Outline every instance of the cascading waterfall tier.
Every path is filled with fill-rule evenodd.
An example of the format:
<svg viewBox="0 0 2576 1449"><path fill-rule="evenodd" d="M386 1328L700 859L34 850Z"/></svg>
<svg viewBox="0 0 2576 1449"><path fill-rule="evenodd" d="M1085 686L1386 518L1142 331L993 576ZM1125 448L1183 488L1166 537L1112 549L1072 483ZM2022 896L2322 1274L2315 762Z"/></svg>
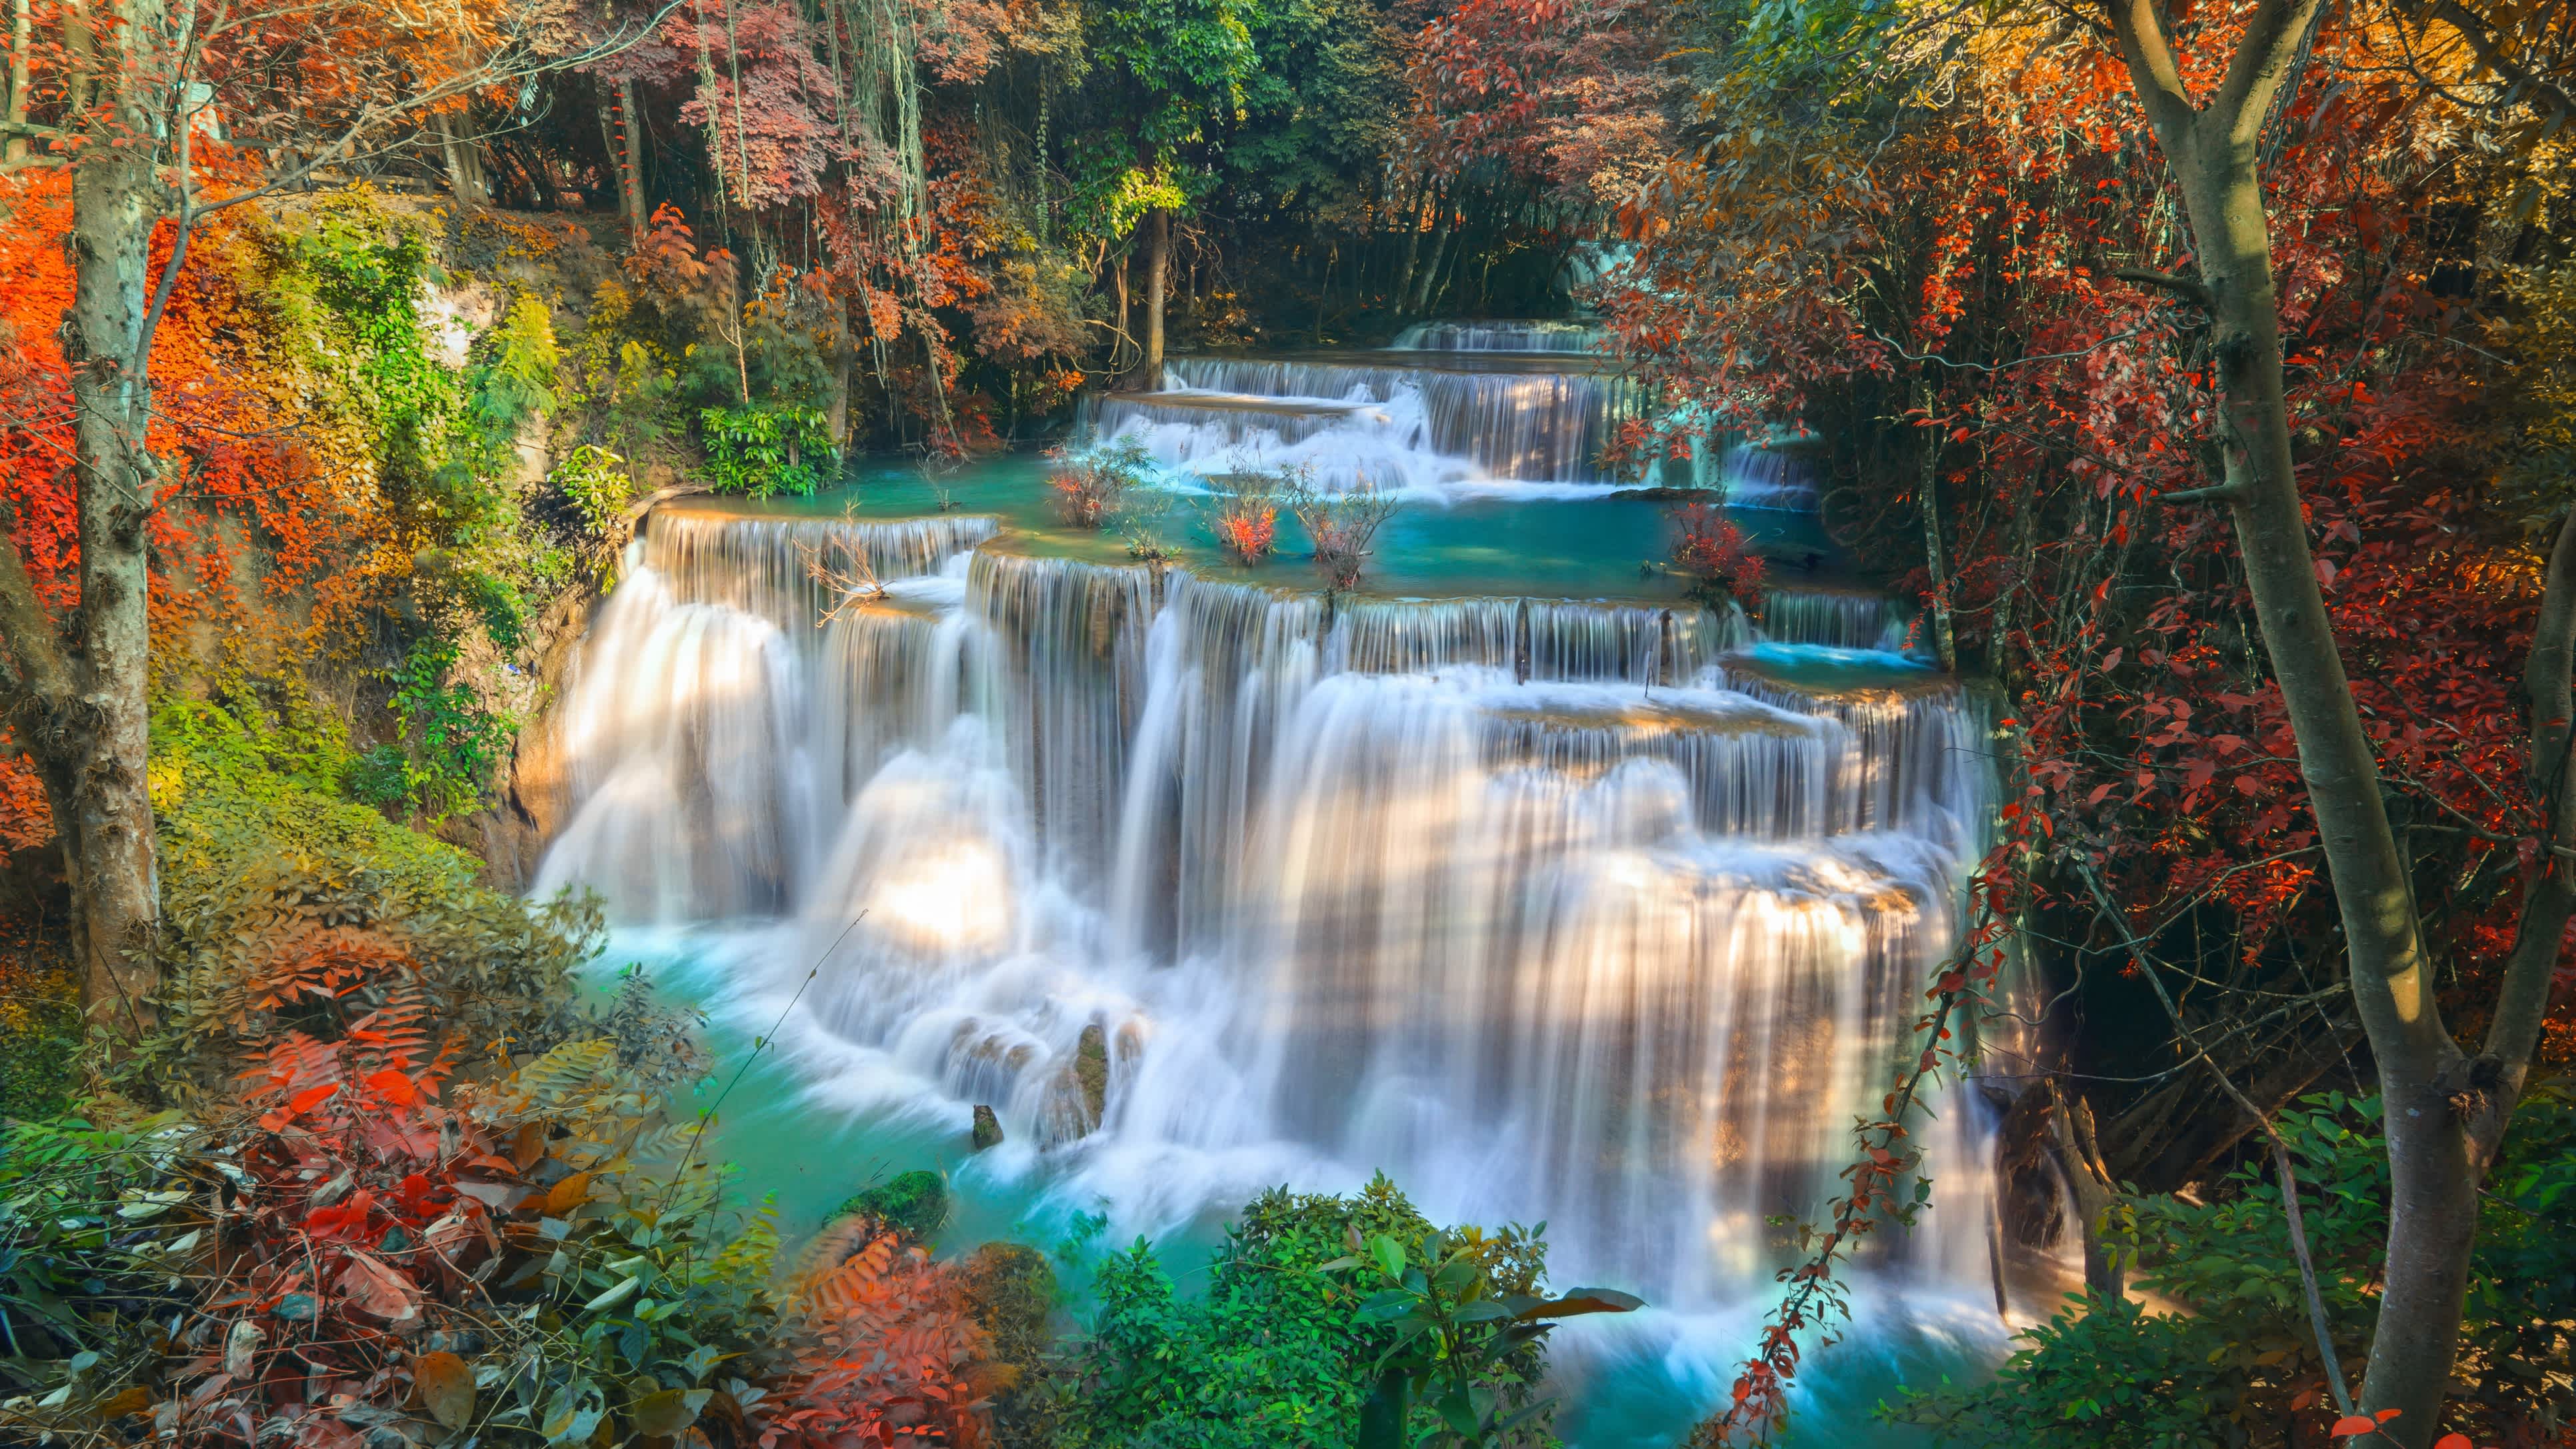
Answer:
<svg viewBox="0 0 2576 1449"><path fill-rule="evenodd" d="M1606 332L1598 326L1562 321L1497 321L1448 321L1416 323L1404 328L1389 345L1390 350L1574 353L1602 351L1607 342Z"/></svg>
<svg viewBox="0 0 2576 1449"><path fill-rule="evenodd" d="M1819 645L1842 649L1901 652L1908 646L1913 615L1887 596L1856 590L1782 586L1765 589L1760 630L1762 638L1783 643Z"/></svg>
<svg viewBox="0 0 2576 1449"><path fill-rule="evenodd" d="M1443 1218L1548 1222L1559 1273L1631 1286L1667 1306L1712 1305L1761 1288L1784 1247L1769 1217L1812 1212L1834 1188L1853 1114L1870 1109L1931 961L1954 935L1953 892L1986 810L1981 740L1957 689L1927 672L1847 690L1804 679L1798 647L1757 640L1734 613L1560 600L1331 598L1173 570L1032 556L973 517L881 525L694 512L655 519L595 626L557 719L579 796L538 887L591 886L619 921L765 930L784 944L740 970L815 981L796 1006L797 1055L914 1112L994 1104L1010 1137L997 1169L1038 1174L1079 1205L1104 1197L1138 1229L1169 1227L1284 1179L1344 1184L1383 1166ZM1983 1275L1987 1249L1967 1110L1941 1118L1938 1172L1957 1199L1895 1250L1926 1271ZM868 557L881 588L836 598L806 564L825 545Z"/></svg>
<svg viewBox="0 0 2576 1449"><path fill-rule="evenodd" d="M1538 347L1558 332L1508 333L1533 343L1528 356L1462 346L1464 335L1398 350L1297 359L1179 357L1166 361L1163 391L1087 398L1078 424L1081 435L1100 442L1134 441L1163 467L1203 475L1288 468L1303 470L1317 488L1339 491L1363 486L1443 496L1467 490L1521 494L1602 490L1621 479L1601 458L1617 427L1639 405L1635 386L1579 356L1581 347Z"/></svg>

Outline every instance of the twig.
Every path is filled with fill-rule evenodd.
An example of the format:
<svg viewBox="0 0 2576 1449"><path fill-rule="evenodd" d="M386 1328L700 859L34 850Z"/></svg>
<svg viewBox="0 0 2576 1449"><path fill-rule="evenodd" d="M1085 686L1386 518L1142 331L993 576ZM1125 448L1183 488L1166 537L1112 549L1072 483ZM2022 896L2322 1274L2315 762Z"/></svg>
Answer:
<svg viewBox="0 0 2576 1449"><path fill-rule="evenodd" d="M862 910L844 929L817 959L781 1011L768 1034L754 1037L753 1051L746 1055L733 1077L711 1105L701 1110L699 1130L693 1134L688 1148L672 1175L672 1193L676 1191L717 1113L762 1051L772 1045L788 1014L793 1011L804 991L818 977L820 968L868 913Z"/></svg>
<svg viewBox="0 0 2576 1449"><path fill-rule="evenodd" d="M1903 360L1919 363L1935 363L1952 369L1999 373L2009 368L2035 363L2084 357L2116 343L2136 337L2149 329L2146 323L2126 331L2108 336L2081 349L2044 354L2028 355L1999 363L1960 362L1932 353L1916 354L1907 351L1902 344L1873 330L1866 332L1872 339L1887 347Z"/></svg>
<svg viewBox="0 0 2576 1449"><path fill-rule="evenodd" d="M2349 1417L2356 1412L2335 1349L2306 1238L2297 1180L2285 1142L2267 1115L2247 1099L2201 1045L2153 968L2148 950L2130 930L2126 920L2089 864L2078 866L2101 912L2119 931L2139 959L2141 971L2186 1044L2211 1073L2227 1096L2250 1117L2269 1140L2281 1186L2288 1233L2301 1276L2312 1326L2330 1390L2340 1415Z"/></svg>

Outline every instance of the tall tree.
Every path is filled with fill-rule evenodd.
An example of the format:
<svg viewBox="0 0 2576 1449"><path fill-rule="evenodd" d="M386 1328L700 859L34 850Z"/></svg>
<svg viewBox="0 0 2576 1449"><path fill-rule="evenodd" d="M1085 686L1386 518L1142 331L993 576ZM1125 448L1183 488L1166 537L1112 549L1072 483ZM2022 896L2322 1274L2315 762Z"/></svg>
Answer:
<svg viewBox="0 0 2576 1449"><path fill-rule="evenodd" d="M1081 205L1088 227L1112 239L1140 235L1145 253L1146 321L1137 380L1146 389L1160 386L1172 220L1195 206L1213 182L1206 165L1189 153L1206 139L1210 120L1239 111L1254 57L1243 0L1112 0L1086 11L1088 42L1101 112L1114 121L1081 152Z"/></svg>
<svg viewBox="0 0 2576 1449"><path fill-rule="evenodd" d="M147 787L150 522L186 443L154 409L154 334L187 262L193 228L211 214L281 190L457 110L467 98L625 45L627 33L585 34L556 0L494 0L415 13L356 0L209 7L158 0L68 0L49 14L55 30L29 50L12 41L12 67L30 79L12 87L11 109L48 148L21 163L69 169L75 290L60 331L72 405L79 548L77 597L57 610L36 590L17 546L0 549L0 709L44 782L73 893L85 1002L94 1020L140 1025L148 1018L156 905L153 820Z"/></svg>
<svg viewBox="0 0 2576 1449"><path fill-rule="evenodd" d="M2519 931L2478 1052L2465 1051L2444 1024L2406 858L2390 825L2375 759L2322 596L2294 463L2262 164L2266 127L2295 88L2322 0L2260 0L2214 91L2193 95L2155 0L2109 0L2107 15L2132 82L2179 187L2199 277L2142 277L2208 311L2220 407L2212 422L2224 480L2201 496L2229 508L2267 655L2287 708L2343 925L2350 986L2371 1047L2385 1109L2393 1195L2384 1288L2360 1403L2364 1412L2398 1411L2387 1431L2409 1446L2432 1441L2453 1363L2477 1221L2477 1193L2525 1084L2576 897L2576 770L2569 769L2571 665L2576 665L2576 534L2561 522L2525 678L2531 729L2530 783L2547 806L2549 830L2526 881Z"/></svg>

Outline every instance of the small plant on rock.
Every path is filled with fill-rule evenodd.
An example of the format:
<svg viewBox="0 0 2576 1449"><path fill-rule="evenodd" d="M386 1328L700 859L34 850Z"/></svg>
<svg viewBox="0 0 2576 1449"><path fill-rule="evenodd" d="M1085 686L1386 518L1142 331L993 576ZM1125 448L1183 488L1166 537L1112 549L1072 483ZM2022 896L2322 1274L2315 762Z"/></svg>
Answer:
<svg viewBox="0 0 2576 1449"><path fill-rule="evenodd" d="M1122 511L1127 493L1143 483L1151 463L1141 443L1126 439L1080 453L1058 453L1048 479L1065 522L1079 528L1100 529Z"/></svg>
<svg viewBox="0 0 2576 1449"><path fill-rule="evenodd" d="M1397 510L1398 499L1362 476L1352 488L1335 493L1316 490L1302 469L1281 474L1281 497L1312 542L1314 560L1334 590L1356 588L1374 536Z"/></svg>
<svg viewBox="0 0 2576 1449"><path fill-rule="evenodd" d="M1270 555L1276 547L1278 499L1303 484L1303 469L1282 469L1275 476L1256 473L1229 473L1209 479L1212 496L1207 512L1209 527L1227 558L1249 567Z"/></svg>
<svg viewBox="0 0 2576 1449"><path fill-rule="evenodd" d="M1751 550L1741 530L1716 507L1698 501L1671 510L1670 515L1680 532L1671 556L1671 567L1687 579L1688 596L1705 607L1722 608L1730 601L1758 606L1766 571L1765 561Z"/></svg>

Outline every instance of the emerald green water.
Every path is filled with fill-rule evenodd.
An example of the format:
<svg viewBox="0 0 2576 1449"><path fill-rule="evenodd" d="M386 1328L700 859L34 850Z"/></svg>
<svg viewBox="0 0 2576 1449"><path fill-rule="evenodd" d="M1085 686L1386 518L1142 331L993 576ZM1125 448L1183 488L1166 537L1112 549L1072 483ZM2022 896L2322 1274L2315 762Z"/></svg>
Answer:
<svg viewBox="0 0 2576 1449"><path fill-rule="evenodd" d="M707 1035L718 1065L691 1105L714 1111L715 1158L728 1165L743 1200L774 1205L788 1252L819 1229L847 1196L907 1170L937 1170L951 1183L951 1219L937 1246L940 1256L962 1254L987 1241L1017 1241L1052 1250L1062 1246L1073 1214L1092 1205L1047 1200L1029 1179L1014 1184L980 1169L963 1119L942 1122L852 1111L773 1048L755 1049L784 1003L742 1002L738 981L704 939L663 933L620 933L600 959L600 970L641 962L665 992L708 1012ZM1558 1427L1571 1449L1665 1449L1684 1438L1698 1413L1731 1383L1732 1357L1757 1341L1759 1312L1684 1318L1650 1308L1629 1320L1594 1318L1566 1324L1554 1340L1561 1401ZM1929 1449L1923 1433L1879 1424L1874 1410L1906 1389L1981 1378L2000 1355L2005 1331L1988 1303L1889 1294L1881 1284L1858 1288L1848 1340L1811 1358L1783 1449ZM1158 1239L1159 1254L1183 1286L1222 1236L1223 1217L1211 1217ZM1077 1330L1091 1303L1082 1267L1059 1262L1065 1330Z"/></svg>
<svg viewBox="0 0 2576 1449"><path fill-rule="evenodd" d="M1682 583L1659 567L1672 545L1671 501L1615 496L1519 499L1479 495L1449 503L1407 498L1377 536L1360 588L1364 593L1423 598L1510 595L1669 603L1682 597ZM937 476L915 467L874 462L854 469L842 486L802 499L691 499L687 507L894 520L949 510L995 516L1013 536L1012 547L1099 562L1127 562L1130 537L1148 533L1189 568L1290 588L1317 584L1309 543L1283 510L1276 554L1247 569L1222 555L1207 522L1205 494L1158 486L1135 491L1118 522L1103 531L1071 528L1062 523L1044 457L1021 454L982 459ZM1787 581L1830 572L1836 551L1808 515L1749 509L1729 513L1753 545Z"/></svg>

